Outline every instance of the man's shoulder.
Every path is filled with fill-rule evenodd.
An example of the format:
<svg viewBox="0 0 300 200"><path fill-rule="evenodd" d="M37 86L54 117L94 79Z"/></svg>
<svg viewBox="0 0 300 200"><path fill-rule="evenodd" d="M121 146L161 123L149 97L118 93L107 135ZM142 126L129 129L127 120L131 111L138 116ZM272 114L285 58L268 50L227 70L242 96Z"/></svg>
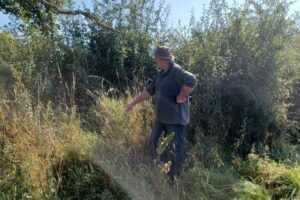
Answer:
<svg viewBox="0 0 300 200"><path fill-rule="evenodd" d="M173 69L174 67L174 72L176 73L180 73L184 71L183 67L177 63L174 62Z"/></svg>
<svg viewBox="0 0 300 200"><path fill-rule="evenodd" d="M180 73L189 73L195 75L193 73L186 69L182 66L177 63L174 63L174 68L177 69L173 71L178 71Z"/></svg>
<svg viewBox="0 0 300 200"><path fill-rule="evenodd" d="M171 74L172 79L179 81L179 79L180 81L183 76L184 72L184 71L183 67L180 65L176 63L173 64L172 75Z"/></svg>
<svg viewBox="0 0 300 200"><path fill-rule="evenodd" d="M178 70L182 70L184 68L182 66L175 62L174 63L174 68Z"/></svg>
<svg viewBox="0 0 300 200"><path fill-rule="evenodd" d="M175 68L174 72L177 74L183 74L188 70L185 70L183 66L179 65L178 63L174 63L174 70Z"/></svg>

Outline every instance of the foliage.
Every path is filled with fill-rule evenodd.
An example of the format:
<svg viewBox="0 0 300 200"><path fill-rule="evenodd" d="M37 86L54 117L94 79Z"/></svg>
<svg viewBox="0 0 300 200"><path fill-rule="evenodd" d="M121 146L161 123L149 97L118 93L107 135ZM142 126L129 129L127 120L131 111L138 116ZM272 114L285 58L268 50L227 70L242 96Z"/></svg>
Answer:
<svg viewBox="0 0 300 200"><path fill-rule="evenodd" d="M299 65L285 47L292 44L291 39L294 32L293 20L287 17L288 4L284 1L246 1L243 6L230 8L225 1L211 1L209 10L204 13L201 19L197 21L192 18L189 30L188 38L183 40L176 49L178 60L197 75L200 83L194 92L192 113L194 121L194 129L200 128L207 134L211 135L227 145L233 147L239 146L236 150L239 155L247 155L250 151L253 143L258 149L262 149L266 145L280 148L281 141L286 139L285 136L288 113L286 111L293 85L297 83L297 77ZM184 34L184 29L179 29L178 32ZM181 39L185 36L175 36Z"/></svg>
<svg viewBox="0 0 300 200"><path fill-rule="evenodd" d="M235 197L236 200L239 199L245 199L262 200L271 200L271 197L267 190L264 187L249 181L245 180L241 180L236 184L235 189L238 194L237 197Z"/></svg>
<svg viewBox="0 0 300 200"><path fill-rule="evenodd" d="M248 0L242 5L229 7L225 1L212 0L208 9L204 10L200 20L191 15L190 26L171 28L168 23L168 8L161 2L153 0L112 1L98 0L93 2L93 11L104 23L121 31L122 35L88 24L81 17L57 16L52 11L34 1L0 1L0 10L15 15L18 20L0 31L0 140L0 199L7 199L63 199L73 197L79 199L223 199L299 199L299 126L299 57L299 32L294 18L286 15L290 4L283 0ZM150 101L136 106L129 115L124 115L123 108L148 82L155 71L152 55L153 49L158 43L173 47L177 62L197 76L199 83L192 94L191 109L191 124L186 127L186 159L182 175L176 178L175 187L169 187L166 177L168 166L151 157L148 138L153 120L153 106ZM48 1L63 8L69 5L70 1ZM164 151L168 138L163 138L159 150L159 154Z"/></svg>
<svg viewBox="0 0 300 200"><path fill-rule="evenodd" d="M75 157L79 159L86 157L91 150L93 144L96 138L92 134L86 135L80 128L80 124L77 118L73 115L69 116L59 110L54 110L51 104L45 105L40 104L33 107L29 94L24 88L15 88L14 101L1 97L0 107L1 111L0 118L1 144L1 159L0 166L1 170L0 177L0 189L1 193L6 194L9 199L31 198L38 199L42 198L47 199L54 198L57 194L59 180L54 178L57 173L52 172L55 165L59 165L63 160Z"/></svg>
<svg viewBox="0 0 300 200"><path fill-rule="evenodd" d="M30 23L35 26L40 26L42 31L47 32L52 31L53 28L55 28L56 13L52 11L48 8L38 3L37 0L25 1L20 0L16 1L12 0L1 0L0 3L0 11L3 11L4 13L14 15L14 16L23 20ZM49 2L54 4L60 6L65 4L65 1L61 0L50 0Z"/></svg>
<svg viewBox="0 0 300 200"><path fill-rule="evenodd" d="M267 189L273 200L274 199L290 199L294 198L295 199L299 198L300 180L300 172L299 163L296 162L295 165L290 166L286 166L282 164L277 163L271 160L267 157L265 158L261 158L254 154L249 154L249 158L247 162L245 162L243 168L241 169L241 173L247 175L247 177L251 177L253 181L257 182Z"/></svg>

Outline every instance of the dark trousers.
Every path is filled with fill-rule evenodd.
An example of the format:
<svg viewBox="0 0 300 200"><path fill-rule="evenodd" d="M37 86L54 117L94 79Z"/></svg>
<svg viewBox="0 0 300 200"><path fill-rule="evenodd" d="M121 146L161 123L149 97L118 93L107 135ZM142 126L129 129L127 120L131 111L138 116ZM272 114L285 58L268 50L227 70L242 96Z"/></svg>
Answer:
<svg viewBox="0 0 300 200"><path fill-rule="evenodd" d="M184 159L184 138L183 131L184 127L183 125L175 124L166 124L155 122L153 126L150 138L150 142L151 148L155 156L156 154L156 150L158 146L159 139L164 131L165 135L166 136L174 132L175 134L172 140L161 156L161 161L164 163L168 163L166 162L171 161L171 167L169 172L167 173L171 180L175 179L174 178L174 175L179 175Z"/></svg>

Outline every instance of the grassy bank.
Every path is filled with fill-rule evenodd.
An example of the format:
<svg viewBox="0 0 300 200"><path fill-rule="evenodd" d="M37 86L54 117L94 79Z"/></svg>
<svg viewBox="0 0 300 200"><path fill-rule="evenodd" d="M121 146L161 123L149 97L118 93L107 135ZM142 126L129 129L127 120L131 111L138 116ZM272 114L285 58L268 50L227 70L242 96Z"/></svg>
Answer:
<svg viewBox="0 0 300 200"><path fill-rule="evenodd" d="M123 107L131 98L118 98L109 97L103 94L98 94L94 105L85 119L80 118L72 109L54 108L50 103L46 105L34 104L27 93L19 90L16 94L14 101L2 98L0 103L1 149L1 160L0 185L1 199L156 199L278 199L300 199L300 191L299 147L290 145L290 157L276 162L268 157L267 153L263 155L257 155L254 148L251 154L245 159L234 156L228 150L208 136L206 136L200 131L196 133L196 144L192 145L187 143L186 160L185 167L181 177L178 177L174 189L168 186L163 164L158 162L154 163L149 152L149 134L153 116L150 102L139 105L126 117L123 113Z"/></svg>

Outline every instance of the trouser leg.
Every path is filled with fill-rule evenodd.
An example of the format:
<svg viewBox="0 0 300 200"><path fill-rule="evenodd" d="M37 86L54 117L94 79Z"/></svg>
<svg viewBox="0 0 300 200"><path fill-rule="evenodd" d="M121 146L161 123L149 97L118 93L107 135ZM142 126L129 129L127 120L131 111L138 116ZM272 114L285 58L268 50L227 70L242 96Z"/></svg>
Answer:
<svg viewBox="0 0 300 200"><path fill-rule="evenodd" d="M157 149L159 138L164 130L164 128L163 124L156 122L155 122L152 129L150 137L150 146L151 152L154 157L157 157L156 149Z"/></svg>
<svg viewBox="0 0 300 200"><path fill-rule="evenodd" d="M162 157L163 157L163 162L166 162L171 161L172 163L170 170L168 173L169 176L172 180L174 177L174 175L179 175L180 172L182 167L182 164L184 160L184 134L183 130L184 126L182 125L165 125L167 134L174 133L174 136L170 144L164 153Z"/></svg>

